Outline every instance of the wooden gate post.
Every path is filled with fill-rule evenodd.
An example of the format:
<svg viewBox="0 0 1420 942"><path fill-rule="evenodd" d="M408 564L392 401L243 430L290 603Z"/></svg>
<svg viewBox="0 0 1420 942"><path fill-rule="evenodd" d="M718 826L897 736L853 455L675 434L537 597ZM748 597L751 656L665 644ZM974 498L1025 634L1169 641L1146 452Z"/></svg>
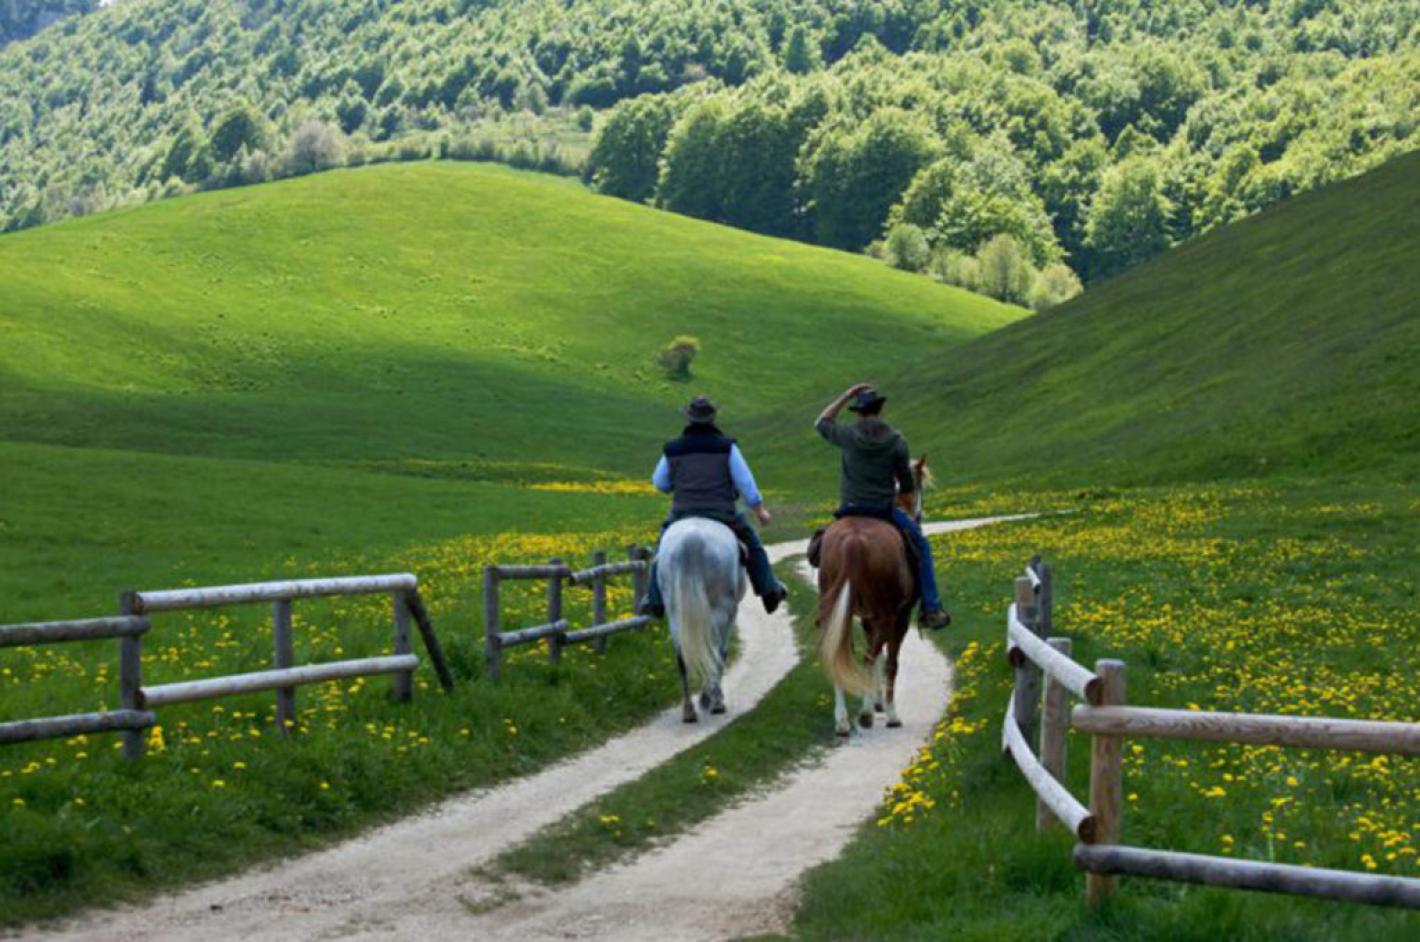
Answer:
<svg viewBox="0 0 1420 942"><path fill-rule="evenodd" d="M138 710L141 685L141 635L131 634L120 638L120 684L121 704L124 710ZM126 729L123 733L123 754L127 760L135 760L144 756L145 742L143 731ZM137 613L137 592L127 591L120 594L119 605L121 615L132 615Z"/></svg>
<svg viewBox="0 0 1420 942"><path fill-rule="evenodd" d="M648 585L648 568L641 568L633 571L632 576L633 593L632 606L633 613L638 608L645 595ZM632 543L627 548L628 559L632 562L638 562L644 560L642 548L638 544Z"/></svg>
<svg viewBox="0 0 1420 942"><path fill-rule="evenodd" d="M550 625L562 619L562 580L560 576L554 575L548 577L547 596L547 620ZM565 635L559 632L548 636L548 650L550 663L555 664L560 662ZM549 560L549 565L558 566L562 565L562 560L555 557Z"/></svg>
<svg viewBox="0 0 1420 942"><path fill-rule="evenodd" d="M394 655L406 655L412 652L410 633L410 609L404 592L397 590L392 593L393 637ZM409 702L413 697L413 670L404 670L393 674L393 690L395 699L400 702Z"/></svg>
<svg viewBox="0 0 1420 942"><path fill-rule="evenodd" d="M594 580L594 601L593 624L599 626L607 623L607 576L603 573L598 573ZM604 566L607 561L607 553L603 550L599 550L593 553L592 563L594 567ZM601 653L606 652L608 640L606 635L601 635L595 639L596 652Z"/></svg>
<svg viewBox="0 0 1420 942"><path fill-rule="evenodd" d="M280 669L292 667L294 662L292 628L292 604L290 599L278 599L272 602L273 652L273 668ZM276 689L276 726L281 733L291 733L295 724L295 686Z"/></svg>
<svg viewBox="0 0 1420 942"><path fill-rule="evenodd" d="M499 606L499 576L496 566L486 565L483 572L484 640L485 670L488 679L496 682L499 678L501 670L501 650Z"/></svg>
<svg viewBox="0 0 1420 942"><path fill-rule="evenodd" d="M1040 670L1022 653L1018 652L1015 668L1014 706L1018 727L1028 743L1035 738L1035 730L1040 704ZM1016 579L1015 592L1017 618L1024 627L1036 634L1040 634L1036 591L1030 577L1022 576Z"/></svg>
<svg viewBox="0 0 1420 942"><path fill-rule="evenodd" d="M1068 703L1068 690L1047 672L1044 678L1043 709L1040 736L1039 757L1042 765L1056 781L1064 783L1066 771L1066 733L1069 720ZM1036 813L1037 831L1045 830L1056 820L1046 803L1038 798ZM1048 639L1047 643L1055 650L1067 657L1071 654L1071 639L1057 637Z"/></svg>
<svg viewBox="0 0 1420 942"><path fill-rule="evenodd" d="M1090 844L1117 845L1121 836L1123 795L1122 772L1122 736L1093 734L1091 746L1090 810L1095 825ZM1124 705L1125 700L1125 663L1119 660L1105 659L1096 662L1095 671L1100 680L1100 707ZM1114 892L1116 877L1093 873L1086 873L1086 898L1089 905L1097 905Z"/></svg>

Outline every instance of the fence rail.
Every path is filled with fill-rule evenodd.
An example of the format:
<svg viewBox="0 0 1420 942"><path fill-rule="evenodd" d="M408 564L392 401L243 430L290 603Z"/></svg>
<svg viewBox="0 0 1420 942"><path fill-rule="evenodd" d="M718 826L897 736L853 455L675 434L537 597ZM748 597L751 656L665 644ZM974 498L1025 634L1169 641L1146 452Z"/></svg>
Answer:
<svg viewBox="0 0 1420 942"><path fill-rule="evenodd" d="M120 688L123 693L123 709L115 711L47 716L0 723L0 744L13 744L51 738L64 738L76 735L119 731L142 742L137 732L157 723L152 713L139 710L131 694L137 690L140 680L141 651L139 638L151 629L147 618L129 614L123 616L0 626L0 648L39 645L118 638L120 643Z"/></svg>
<svg viewBox="0 0 1420 942"><path fill-rule="evenodd" d="M1420 880L1125 846L1121 844L1123 796L1122 745L1127 736L1420 755L1420 724L1149 708L1125 705L1124 662L1100 659L1092 672L1070 659L1070 639L1048 636L1051 625L1052 571L1036 557L1016 583L1016 599L1007 612L1008 661L1016 672L1016 682L1004 715L1003 746L1037 796L1037 827L1043 829L1058 820L1082 841L1074 848L1073 863L1086 873L1086 899L1093 905L1114 892L1116 875L1131 875L1218 886L1420 909ZM1065 784L1065 734L1068 727L1091 735L1090 787L1088 808L1072 796ZM1039 758L1030 750L1029 741L1044 701ZM1067 711L1066 693L1088 702Z"/></svg>
<svg viewBox="0 0 1420 942"><path fill-rule="evenodd" d="M639 602L647 587L650 551L633 544L627 548L628 559L623 562L608 562L605 551L594 552L591 567L575 570L556 557L545 564L523 565L487 565L483 571L484 636L485 671L490 680L500 678L504 649L548 639L549 662L557 664L566 645L594 641L599 652L604 651L609 637L620 632L640 629L653 621L643 615L608 621L607 604L608 580L629 573L633 578L633 604ZM516 580L547 580L547 621L543 624L507 631L502 630L500 587L503 582ZM563 616L563 583L591 588L593 593L593 625L574 630Z"/></svg>
<svg viewBox="0 0 1420 942"><path fill-rule="evenodd" d="M0 723L0 745L89 733L122 732L126 758L141 758L145 745L142 731L157 724L155 708L185 702L275 689L277 727L288 731L295 723L295 691L298 686L355 676L392 674L396 699L407 700L412 696L412 675L420 660L411 651L409 624L415 623L443 688L452 689L453 678L412 573L269 582L156 591L127 591L120 595L121 614L115 617L0 626L0 648L113 638L120 641L120 693L122 708L114 711L31 718ZM272 602L273 669L153 686L143 686L141 641L151 626L146 614L266 602ZM295 599L387 593L391 594L394 655L294 666L292 604Z"/></svg>

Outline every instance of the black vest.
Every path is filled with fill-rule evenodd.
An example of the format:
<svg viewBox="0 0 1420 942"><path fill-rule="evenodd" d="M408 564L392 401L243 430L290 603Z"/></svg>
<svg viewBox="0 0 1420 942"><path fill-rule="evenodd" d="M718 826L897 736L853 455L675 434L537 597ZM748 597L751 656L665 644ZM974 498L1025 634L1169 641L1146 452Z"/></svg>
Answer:
<svg viewBox="0 0 1420 942"><path fill-rule="evenodd" d="M712 430L698 431L692 429L664 446L664 454L668 462L673 499L672 512L678 514L713 512L734 514L738 495L730 469L730 453L735 441Z"/></svg>

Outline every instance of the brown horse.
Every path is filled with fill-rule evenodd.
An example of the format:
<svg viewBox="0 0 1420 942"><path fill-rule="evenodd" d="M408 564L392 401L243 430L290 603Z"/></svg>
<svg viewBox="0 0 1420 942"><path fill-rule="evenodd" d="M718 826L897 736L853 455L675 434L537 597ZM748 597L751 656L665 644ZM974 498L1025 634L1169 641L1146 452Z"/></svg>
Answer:
<svg viewBox="0 0 1420 942"><path fill-rule="evenodd" d="M874 710L885 711L888 727L902 726L895 710L894 695L900 648L909 628L916 597L916 579L904 549L903 536L892 523L869 517L845 517L832 524L824 535L820 551L818 624L824 629L820 641L820 661L835 688L835 728L838 736L848 736L850 725L844 698L844 690L864 696L858 722L865 728L872 728ZM911 464L916 485L913 494L898 494L899 507L921 522L922 490L931 481L924 456ZM854 657L852 623L855 616L860 620L867 638L867 649L861 662Z"/></svg>

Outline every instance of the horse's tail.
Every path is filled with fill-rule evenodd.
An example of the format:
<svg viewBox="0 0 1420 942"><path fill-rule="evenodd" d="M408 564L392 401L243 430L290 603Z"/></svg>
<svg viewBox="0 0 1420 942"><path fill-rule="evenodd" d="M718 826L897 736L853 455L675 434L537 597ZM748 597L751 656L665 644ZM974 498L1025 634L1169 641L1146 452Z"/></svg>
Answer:
<svg viewBox="0 0 1420 942"><path fill-rule="evenodd" d="M681 553L669 568L670 584L666 593L667 608L672 617L671 624L677 631L678 648L692 684L699 684L718 676L722 667L720 653L714 637L714 614L706 588L703 566L692 565L687 557L697 554L706 557L704 544L693 537L681 546L688 552Z"/></svg>
<svg viewBox="0 0 1420 942"><path fill-rule="evenodd" d="M873 688L873 678L854 655L852 625L853 608L851 581L844 577L825 625L819 647L820 664L834 686L854 694L865 694Z"/></svg>

